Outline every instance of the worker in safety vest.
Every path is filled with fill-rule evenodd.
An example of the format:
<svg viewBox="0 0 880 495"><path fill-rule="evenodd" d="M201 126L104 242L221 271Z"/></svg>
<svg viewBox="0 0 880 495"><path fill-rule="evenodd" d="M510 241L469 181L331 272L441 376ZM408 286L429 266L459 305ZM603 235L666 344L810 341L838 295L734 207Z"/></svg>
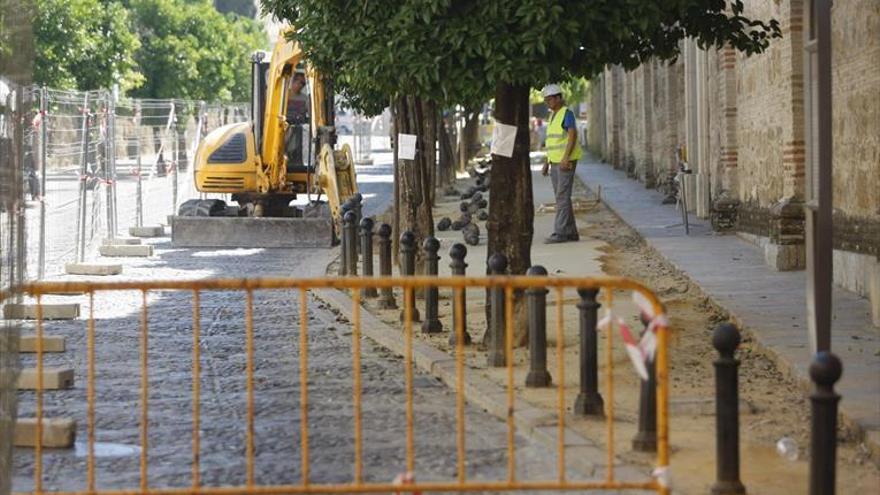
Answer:
<svg viewBox="0 0 880 495"><path fill-rule="evenodd" d="M542 93L545 102L552 112L548 125L545 144L547 153L547 158L542 171L543 176L551 175L556 201L556 213L553 234L544 241L547 243L559 243L580 240L575 220L571 196L577 161L582 155L582 151L578 143L576 122L573 112L564 105L561 87L556 84L549 84L543 88Z"/></svg>

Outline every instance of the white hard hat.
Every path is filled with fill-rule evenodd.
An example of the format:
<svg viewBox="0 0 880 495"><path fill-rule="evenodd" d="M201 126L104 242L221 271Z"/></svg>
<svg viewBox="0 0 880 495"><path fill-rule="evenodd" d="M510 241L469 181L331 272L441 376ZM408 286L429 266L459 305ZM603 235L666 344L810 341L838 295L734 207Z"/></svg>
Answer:
<svg viewBox="0 0 880 495"><path fill-rule="evenodd" d="M562 94L562 88L557 84L549 84L544 86L542 90L542 97L545 97Z"/></svg>

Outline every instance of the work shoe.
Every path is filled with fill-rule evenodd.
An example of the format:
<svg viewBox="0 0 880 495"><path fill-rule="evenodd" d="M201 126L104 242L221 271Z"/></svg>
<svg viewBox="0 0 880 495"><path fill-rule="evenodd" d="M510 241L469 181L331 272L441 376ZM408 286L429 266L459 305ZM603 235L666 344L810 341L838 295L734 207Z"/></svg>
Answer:
<svg viewBox="0 0 880 495"><path fill-rule="evenodd" d="M554 233L550 236L546 238L545 238L544 242L545 244L549 244L564 243L569 241L570 240L566 237L560 236Z"/></svg>

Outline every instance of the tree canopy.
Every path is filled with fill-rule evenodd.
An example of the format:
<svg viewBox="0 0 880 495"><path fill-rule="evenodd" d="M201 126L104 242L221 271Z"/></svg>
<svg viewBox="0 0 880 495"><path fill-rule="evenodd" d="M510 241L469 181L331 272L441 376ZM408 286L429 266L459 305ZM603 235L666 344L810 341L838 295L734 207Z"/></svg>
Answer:
<svg viewBox="0 0 880 495"><path fill-rule="evenodd" d="M135 87L143 83L143 76L138 72L134 58L135 51L141 46L138 38L131 32L129 12L118 2L102 2L98 0L36 0L35 7L34 33L36 48L34 72L36 83L63 89L85 89L108 88L117 82L123 90Z"/></svg>
<svg viewBox="0 0 880 495"><path fill-rule="evenodd" d="M129 4L133 15L134 25L143 45L136 55L136 61L145 78L145 84L132 92L132 96L155 98L175 98L215 100L248 100L250 73L250 54L256 49L266 47L267 41L260 25L253 20L231 14L225 16L216 10L209 0L130 0Z"/></svg>
<svg viewBox="0 0 880 495"><path fill-rule="evenodd" d="M249 99L250 73L249 56L254 50L268 47L261 25L252 18L218 12L210 0L36 0L37 14L34 27L36 49L35 82L62 89L89 89L108 88L118 83L123 91L136 97L197 99L224 101Z"/></svg>
<svg viewBox="0 0 880 495"><path fill-rule="evenodd" d="M702 47L730 45L748 54L762 51L780 32L776 21L755 20L744 16L742 0L593 0L587 3L558 0L374 0L368 2L312 0L261 0L264 11L297 26L296 35L315 64L323 70L332 71L345 95L363 110L375 110L375 105L393 95L410 94L430 98L442 104L466 102L490 97L497 83L531 86L596 74L607 64L619 64L632 69L651 57L670 59L678 56L681 39L693 36Z"/></svg>

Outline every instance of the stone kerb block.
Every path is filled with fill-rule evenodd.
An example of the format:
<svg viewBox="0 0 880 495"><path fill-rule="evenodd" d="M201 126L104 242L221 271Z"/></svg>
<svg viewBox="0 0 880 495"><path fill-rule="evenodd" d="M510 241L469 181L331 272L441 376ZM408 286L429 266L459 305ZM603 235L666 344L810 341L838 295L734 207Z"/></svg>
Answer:
<svg viewBox="0 0 880 495"><path fill-rule="evenodd" d="M65 265L65 272L70 275L103 276L117 275L122 273L123 268L121 264L86 263L70 263Z"/></svg>
<svg viewBox="0 0 880 495"><path fill-rule="evenodd" d="M74 445L76 428L76 423L73 419L67 418L42 418L41 446L49 448L68 448ZM18 418L16 421L14 435L14 446L19 447L36 447L37 418Z"/></svg>
<svg viewBox="0 0 880 495"><path fill-rule="evenodd" d="M66 348L66 340L64 336L45 336L44 334L42 341L42 346L43 352L64 352ZM36 335L21 335L19 342L19 352L26 353L33 353L37 351L37 344L38 340Z"/></svg>
<svg viewBox="0 0 880 495"><path fill-rule="evenodd" d="M148 257L153 255L153 246L149 245L105 245L99 247L99 252L101 256L110 257Z"/></svg>
<svg viewBox="0 0 880 495"><path fill-rule="evenodd" d="M68 304L44 304L42 306L42 316L43 320L68 320L77 318L80 313L80 305L72 303ZM37 319L37 306L34 304L6 304L3 311L4 318L16 320L32 320Z"/></svg>
<svg viewBox="0 0 880 495"><path fill-rule="evenodd" d="M74 386L74 372L72 368L43 367L43 390L54 390L69 389ZM38 373L36 368L26 368L21 371L17 386L18 390L36 390Z"/></svg>
<svg viewBox="0 0 880 495"><path fill-rule="evenodd" d="M102 240L102 245L138 245L142 244L142 239L135 237L119 237L115 238L106 238Z"/></svg>
<svg viewBox="0 0 880 495"><path fill-rule="evenodd" d="M156 226L151 226L129 227L129 235L136 237L146 238L157 237L163 237L165 234L163 226L160 225Z"/></svg>

